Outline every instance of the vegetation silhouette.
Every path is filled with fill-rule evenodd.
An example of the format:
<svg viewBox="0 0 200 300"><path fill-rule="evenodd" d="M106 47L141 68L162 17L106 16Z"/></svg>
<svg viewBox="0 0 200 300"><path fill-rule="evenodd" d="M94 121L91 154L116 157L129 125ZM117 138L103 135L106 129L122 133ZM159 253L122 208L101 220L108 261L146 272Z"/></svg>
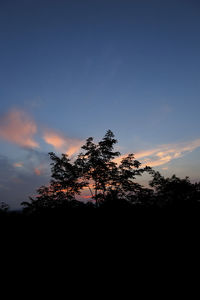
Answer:
<svg viewBox="0 0 200 300"><path fill-rule="evenodd" d="M92 137L88 138L82 148L82 152L78 155L76 159L71 160L66 154L62 154L60 158L53 152L49 153L51 160L51 180L49 186L43 186L38 189L38 195L34 198L30 196L30 202L22 202L23 214L28 215L59 214L65 214L70 208L113 209L123 208L136 209L157 208L184 209L195 208L199 207L200 201L200 183L191 183L188 177L181 179L174 175L170 178L165 178L149 166L143 167L139 161L135 159L134 154L130 154L121 159L120 163L115 162L117 157L119 161L120 152L113 150L117 142L112 131L108 130L103 138L100 142L95 143ZM142 176L145 172L151 175L151 179L149 183L149 188L144 187L137 182L137 178ZM91 200L85 202L83 193L86 191L90 194Z"/></svg>
<svg viewBox="0 0 200 300"><path fill-rule="evenodd" d="M8 213L9 207L5 202L1 202L0 205L0 216L4 215Z"/></svg>

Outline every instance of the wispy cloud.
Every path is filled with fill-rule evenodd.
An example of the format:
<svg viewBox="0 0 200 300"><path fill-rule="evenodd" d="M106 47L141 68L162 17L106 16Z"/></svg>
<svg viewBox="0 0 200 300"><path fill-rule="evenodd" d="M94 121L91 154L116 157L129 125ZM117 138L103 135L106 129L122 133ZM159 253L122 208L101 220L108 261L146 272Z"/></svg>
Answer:
<svg viewBox="0 0 200 300"><path fill-rule="evenodd" d="M27 149L27 154L25 158L24 159L24 167L26 171L27 172L38 176L42 176L45 177L50 175L50 165L49 167L50 160L48 154L34 149Z"/></svg>
<svg viewBox="0 0 200 300"><path fill-rule="evenodd" d="M81 140L73 138L69 138L61 134L56 132L53 130L46 130L44 133L43 137L46 143L54 147L57 151L65 153L69 155L70 156L72 156L77 153L80 149L83 143Z"/></svg>
<svg viewBox="0 0 200 300"><path fill-rule="evenodd" d="M43 175L44 170L43 169L41 166L39 166L35 168L34 171L35 175L39 176Z"/></svg>
<svg viewBox="0 0 200 300"><path fill-rule="evenodd" d="M200 147L200 139L197 139L192 141L174 144L172 144L162 145L154 149L148 150L150 151L145 151L139 152L135 154L136 158L142 160L143 164L147 164L153 167L158 166L160 166L170 162L170 161L181 157L188 153L193 151L197 148Z"/></svg>
<svg viewBox="0 0 200 300"><path fill-rule="evenodd" d="M22 163L17 162L12 165L16 168L22 168L23 167L23 163Z"/></svg>
<svg viewBox="0 0 200 300"><path fill-rule="evenodd" d="M179 158L190 152L191 152L200 147L200 139L197 139L192 141L174 144L169 144L161 145L153 149L146 150L137 152L135 154L135 158L139 160L144 165L142 166L147 165L153 167L164 165L175 159ZM126 158L126 154L119 157L115 160L118 164L125 156Z"/></svg>
<svg viewBox="0 0 200 300"><path fill-rule="evenodd" d="M41 176L46 174L47 173L48 173L49 168L49 164L46 163L48 162L43 162L41 163L34 168L34 174L38 176Z"/></svg>
<svg viewBox="0 0 200 300"><path fill-rule="evenodd" d="M36 122L27 114L23 111L15 109L0 117L0 139L8 141L30 150L35 148L39 148L39 144L37 142L34 137L38 130ZM190 152L191 152L200 146L200 138L192 141L187 142L170 144L160 145L154 148L141 151L135 153L135 158L142 162L143 165L148 165L153 167L160 166L164 165L177 158L179 158ZM56 151L68 154L71 157L78 153L84 141L76 138L70 138L54 130L50 129L45 130L38 132L43 138L46 143L53 146ZM43 174L43 168L39 163L39 167L34 169L34 173L37 175ZM20 168L24 165L20 162L16 162L13 166L16 168ZM127 154L121 156L115 160L118 164Z"/></svg>
<svg viewBox="0 0 200 300"><path fill-rule="evenodd" d="M5 115L0 117L0 139L4 139L5 140L16 144L22 147L29 148L38 148L39 144L34 140L34 135L36 134L37 130L37 126L35 122L24 112L19 110L13 110L11 111Z"/></svg>
<svg viewBox="0 0 200 300"><path fill-rule="evenodd" d="M27 201L29 196L34 195L37 188L48 183L50 178L50 173L49 166L50 165L46 164L46 170L45 165L44 159L48 164L48 156L34 150L27 149L28 153L33 159L25 160L23 163L23 168L15 167L12 159L7 157L0 154L0 198L4 201L9 204L12 209L21 208L20 203L23 201ZM37 176L34 171L34 167L40 166L41 162L44 166L42 170L40 169L42 172L40 176Z"/></svg>

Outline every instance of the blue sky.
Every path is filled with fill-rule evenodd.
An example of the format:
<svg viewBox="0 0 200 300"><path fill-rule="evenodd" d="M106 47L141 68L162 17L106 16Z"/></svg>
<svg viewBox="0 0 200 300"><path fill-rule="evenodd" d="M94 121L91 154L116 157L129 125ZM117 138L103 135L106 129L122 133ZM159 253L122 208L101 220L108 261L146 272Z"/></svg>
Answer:
<svg viewBox="0 0 200 300"><path fill-rule="evenodd" d="M36 174L30 171L48 161L45 153L52 150L60 152L67 150L73 145L78 149L79 142L90 136L101 138L107 129L112 129L119 141L121 153L149 151L155 150L151 155L145 157L145 161L163 159L164 164L153 164L167 176L173 173L183 177L189 175L194 180L199 180L200 135L199 131L200 87L200 2L195 0L153 0L149 1L141 0L100 0L86 1L48 0L0 0L0 158L4 167L8 164L23 185L26 172L30 173L28 189L16 197L22 199L38 185L47 182L49 170ZM12 185L12 175L7 173L7 183L0 180L0 197L10 201ZM35 143L31 145L30 141L25 145L11 133L18 125L21 129L16 132L27 139L29 134ZM27 123L36 126L36 132L29 131L25 133L22 127ZM55 136L61 137L65 141L55 148ZM24 167L14 167L12 165L20 162ZM12 203L20 201L13 198Z"/></svg>

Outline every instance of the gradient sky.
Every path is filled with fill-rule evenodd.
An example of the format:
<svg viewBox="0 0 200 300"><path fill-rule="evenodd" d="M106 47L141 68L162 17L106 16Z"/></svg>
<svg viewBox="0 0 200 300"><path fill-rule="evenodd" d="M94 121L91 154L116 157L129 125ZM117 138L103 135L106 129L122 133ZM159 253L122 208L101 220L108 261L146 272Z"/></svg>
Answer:
<svg viewBox="0 0 200 300"><path fill-rule="evenodd" d="M174 173L182 177L189 175L192 180L200 180L200 120L199 116L200 106L200 0L194 0L29 0L0 0L0 201L5 201L13 207L17 207L19 203L35 192L35 188L49 181L48 152L53 151L75 154L84 140L91 135L100 140L107 129L111 129L119 141L119 148L122 154L130 152L136 153L138 159L153 166L167 176Z"/></svg>

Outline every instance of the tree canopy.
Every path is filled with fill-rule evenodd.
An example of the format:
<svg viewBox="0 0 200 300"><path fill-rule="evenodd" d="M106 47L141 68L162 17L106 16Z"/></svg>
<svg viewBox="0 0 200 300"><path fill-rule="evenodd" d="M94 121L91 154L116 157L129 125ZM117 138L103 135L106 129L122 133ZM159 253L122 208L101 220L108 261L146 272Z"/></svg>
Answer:
<svg viewBox="0 0 200 300"><path fill-rule="evenodd" d="M192 184L188 177L181 179L174 175L170 178L165 178L158 172L147 166L143 166L135 157L132 153L120 159L121 154L115 148L117 141L112 131L108 130L103 138L100 142L96 143L92 137L88 138L76 158L70 159L67 154L62 154L61 157L52 152L49 154L52 161L51 166L51 180L48 186L43 186L38 189L38 195L34 198L30 196L30 202L23 202L24 212L31 214L58 210L63 212L67 209L72 208L107 208L126 207L131 208L164 207L190 205L198 205L200 198L200 183ZM138 177L140 177L145 173L151 174L151 180L148 188L138 183ZM85 192L90 200L85 201L84 196Z"/></svg>

